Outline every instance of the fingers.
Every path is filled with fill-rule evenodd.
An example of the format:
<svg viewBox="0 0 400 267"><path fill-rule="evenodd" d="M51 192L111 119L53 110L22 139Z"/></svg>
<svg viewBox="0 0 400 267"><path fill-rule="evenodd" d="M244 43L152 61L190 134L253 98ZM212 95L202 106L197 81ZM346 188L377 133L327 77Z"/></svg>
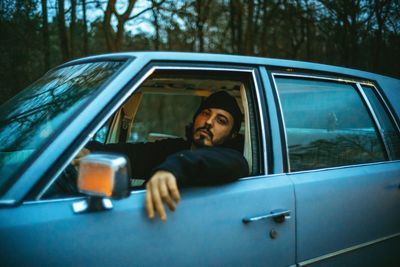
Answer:
<svg viewBox="0 0 400 267"><path fill-rule="evenodd" d="M157 186L151 188L151 192L153 203L155 210L159 215L161 220L164 221L167 219L167 218L163 203L160 196L159 189Z"/></svg>
<svg viewBox="0 0 400 267"><path fill-rule="evenodd" d="M167 182L167 184L169 191L172 196L173 200L177 203L179 203L180 199L180 194L177 185L176 179L169 179Z"/></svg>
<svg viewBox="0 0 400 267"><path fill-rule="evenodd" d="M71 162L72 165L77 166L79 165L81 158L89 154L90 154L90 150L85 148L84 148L80 150L78 154Z"/></svg>
<svg viewBox="0 0 400 267"><path fill-rule="evenodd" d="M147 214L149 219L153 219L154 217L154 209L152 197L151 190L151 188L149 184L147 184L146 187L145 204Z"/></svg>
<svg viewBox="0 0 400 267"><path fill-rule="evenodd" d="M168 189L165 181L160 181L159 187L160 191L161 198L164 203L166 203L171 211L175 211L175 204L171 197L170 197Z"/></svg>
<svg viewBox="0 0 400 267"><path fill-rule="evenodd" d="M165 221L167 218L166 212L164 206L164 202L171 211L175 211L176 205L180 200L180 196L175 176L171 173L166 171L157 171L146 184L146 190L145 205L147 214L150 219L154 218L155 211L159 215L161 220Z"/></svg>

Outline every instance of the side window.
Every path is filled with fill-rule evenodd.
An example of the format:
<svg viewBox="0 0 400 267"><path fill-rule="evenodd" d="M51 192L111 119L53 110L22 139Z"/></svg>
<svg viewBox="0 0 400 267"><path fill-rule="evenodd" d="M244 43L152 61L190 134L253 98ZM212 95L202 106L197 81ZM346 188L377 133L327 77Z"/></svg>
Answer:
<svg viewBox="0 0 400 267"><path fill-rule="evenodd" d="M191 140L192 129L190 125L193 121L194 115L202 101L211 94L220 91L225 91L235 98L244 116L237 139L242 139L244 155L248 162L252 174L257 174L259 170L258 157L259 144L252 142L258 134L249 130L258 128L254 126L256 115L253 109L255 96L253 90L253 80L249 72L212 71L184 70L180 71L163 69L155 71L122 106L112 118L108 128L106 144L119 143L126 143L137 144L151 143L161 139L174 139L179 138L187 140ZM137 185L137 180L143 180L144 177L140 178L134 177L132 184ZM104 126L100 131L105 130Z"/></svg>
<svg viewBox="0 0 400 267"><path fill-rule="evenodd" d="M224 91L234 97L243 116L238 134L229 141L231 147L243 152L243 154L247 161L252 175L258 174L262 168L258 157L261 144L254 142L259 135L256 123L258 117L255 109L256 105L255 101L254 82L252 72L248 70L207 70L201 69L177 70L173 68L169 69L163 67L155 70L137 89L134 93L127 97L124 103L109 117L107 121L97 132L90 141L85 147L93 151L105 151L123 155L129 157L131 170L130 184L132 190L141 189L145 180L150 178L152 170L162 163L170 155L182 150L190 149L192 145L191 141L193 137L193 123L194 116L202 101L215 92ZM77 176L76 169L70 164L55 181L43 197L49 198L77 194L76 182ZM161 139L169 139L158 142Z"/></svg>
<svg viewBox="0 0 400 267"><path fill-rule="evenodd" d="M198 107L201 101L201 97L194 95L165 94L159 93L147 93L143 90L139 108L136 114L134 122L130 130L126 141L130 143L143 142L151 142L160 139L185 137L186 133L185 130L187 125L192 121L194 113Z"/></svg>
<svg viewBox="0 0 400 267"><path fill-rule="evenodd" d="M367 108L358 92L355 84L285 77L276 77L275 80L280 100L287 140L290 171L297 171L356 164L380 161L385 160L386 155L382 141Z"/></svg>
<svg viewBox="0 0 400 267"><path fill-rule="evenodd" d="M366 86L362 86L362 87L369 100L370 103L374 111L380 126L383 137L389 153L390 159L400 159L400 136L394 122L390 118L387 111L381 101L376 89L370 86Z"/></svg>

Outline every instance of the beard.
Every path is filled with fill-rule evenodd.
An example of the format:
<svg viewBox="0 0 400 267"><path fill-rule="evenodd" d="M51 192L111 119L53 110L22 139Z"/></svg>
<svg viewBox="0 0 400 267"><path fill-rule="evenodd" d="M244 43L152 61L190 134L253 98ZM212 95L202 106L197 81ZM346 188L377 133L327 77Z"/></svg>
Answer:
<svg viewBox="0 0 400 267"><path fill-rule="evenodd" d="M232 135L230 134L226 136L220 137L222 138L216 139L214 138L214 134L210 131L208 126L204 126L198 128L194 130L192 137L192 142L193 146L197 148L206 147L210 147L222 145L228 141L232 139ZM202 131L206 132L207 136L203 135L204 134L198 135L196 138L197 133L199 132Z"/></svg>
<svg viewBox="0 0 400 267"><path fill-rule="evenodd" d="M213 146L213 133L210 131L208 126L204 126L196 129L195 130L193 133L192 140L193 144L197 147L202 147ZM206 144L207 138L206 136L202 135L200 135L196 138L197 133L201 131L206 132L207 136L208 134L208 139L211 144Z"/></svg>
<svg viewBox="0 0 400 267"><path fill-rule="evenodd" d="M198 148L205 147L209 147L206 145L205 138L204 136L200 136L200 137L196 139L194 138L193 137L192 143L194 146L194 147Z"/></svg>

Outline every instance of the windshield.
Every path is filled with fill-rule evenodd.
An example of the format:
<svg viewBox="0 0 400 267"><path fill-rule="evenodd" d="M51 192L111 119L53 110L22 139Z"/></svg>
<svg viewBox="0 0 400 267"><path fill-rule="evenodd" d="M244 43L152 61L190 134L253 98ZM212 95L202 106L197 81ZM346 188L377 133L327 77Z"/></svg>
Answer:
<svg viewBox="0 0 400 267"><path fill-rule="evenodd" d="M58 130L71 116L75 111L84 105L90 96L106 82L108 78L120 68L124 62L120 61L101 62L88 63L64 67L50 72L5 104L0 107L0 187L2 187L30 157L37 150L49 140L54 132Z"/></svg>

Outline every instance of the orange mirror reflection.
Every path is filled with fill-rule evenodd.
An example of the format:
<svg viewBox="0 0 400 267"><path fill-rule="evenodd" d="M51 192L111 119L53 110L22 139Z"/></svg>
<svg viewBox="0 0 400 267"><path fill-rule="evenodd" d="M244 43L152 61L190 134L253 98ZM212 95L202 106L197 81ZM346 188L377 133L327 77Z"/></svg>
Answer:
<svg viewBox="0 0 400 267"><path fill-rule="evenodd" d="M78 187L81 192L87 193L91 195L111 197L112 195L114 183L113 182L113 172L112 167L100 163L86 162L81 162L80 166L78 182Z"/></svg>

